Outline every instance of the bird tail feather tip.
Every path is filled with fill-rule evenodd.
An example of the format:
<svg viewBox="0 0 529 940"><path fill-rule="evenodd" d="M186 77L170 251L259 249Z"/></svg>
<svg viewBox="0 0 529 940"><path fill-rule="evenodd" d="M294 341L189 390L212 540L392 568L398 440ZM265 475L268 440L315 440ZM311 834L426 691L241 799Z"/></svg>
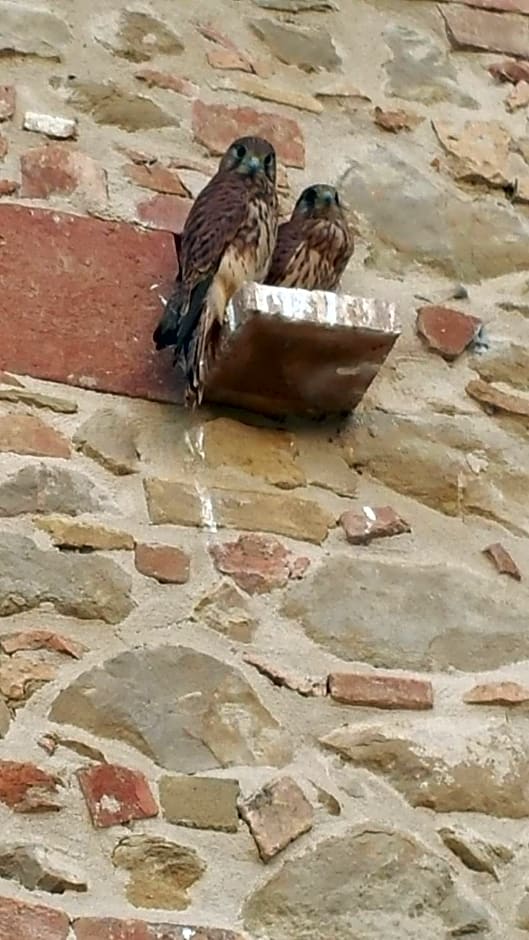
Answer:
<svg viewBox="0 0 529 940"><path fill-rule="evenodd" d="M187 359L187 379L186 406L194 408L201 405L208 373L217 355L220 336L220 323L216 320L208 324L208 316L203 318L189 348Z"/></svg>
<svg viewBox="0 0 529 940"><path fill-rule="evenodd" d="M185 315L189 301L188 291L184 289L182 284L178 283L173 293L167 302L163 316L160 321L153 334L153 340L158 351L168 346L176 345L178 337L178 329L181 318Z"/></svg>

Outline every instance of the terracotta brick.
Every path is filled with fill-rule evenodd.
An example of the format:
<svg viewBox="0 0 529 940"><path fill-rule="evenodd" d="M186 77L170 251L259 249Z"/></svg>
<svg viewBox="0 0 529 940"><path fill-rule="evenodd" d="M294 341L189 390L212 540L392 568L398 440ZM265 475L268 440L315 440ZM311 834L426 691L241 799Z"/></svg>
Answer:
<svg viewBox="0 0 529 940"><path fill-rule="evenodd" d="M0 640L0 646L3 651L8 654L23 650L30 650L45 649L70 656L78 660L87 649L83 644L57 633L51 631L34 629L8 635Z"/></svg>
<svg viewBox="0 0 529 940"><path fill-rule="evenodd" d="M145 776L140 772L116 765L108 764L100 764L78 771L78 777L94 826L98 828L105 828L132 820L150 818L157 815L158 809Z"/></svg>
<svg viewBox="0 0 529 940"><path fill-rule="evenodd" d="M173 236L147 231L132 225L13 205L1 204L0 209L0 229L4 237L0 259L0 280L2 284L2 307L6 315L0 319L0 369L104 391L165 401L181 401L181 392L175 380L171 356L156 355L151 335L163 308L158 295L168 296L177 268ZM27 284L31 303L20 304L20 286ZM90 310L90 318L80 315L80 310ZM39 244L38 253L30 247Z"/></svg>
<svg viewBox="0 0 529 940"><path fill-rule="evenodd" d="M153 923L137 920L126 920L111 918L96 918L89 917L76 920L74 924L74 931L76 940L192 940L237 940L243 940L242 936L231 931L205 927L191 926L180 926L175 924Z"/></svg>
<svg viewBox="0 0 529 940"><path fill-rule="evenodd" d="M305 167L305 147L303 133L298 123L294 120L274 113L257 111L251 108L241 107L230 107L223 105L208 105L197 99L193 105L193 131L195 139L206 147L211 153L221 155L237 137L249 134L261 136L269 140L275 147L279 160L287 165L301 168Z"/></svg>
<svg viewBox="0 0 529 940"><path fill-rule="evenodd" d="M345 533L348 542L352 544L367 544L375 539L411 532L411 526L397 514L390 506L378 507L363 506L361 511L349 510L342 514L340 521Z"/></svg>
<svg viewBox="0 0 529 940"><path fill-rule="evenodd" d="M247 799L239 802L239 810L242 817L248 825L258 848L261 859L266 863L293 841L311 828L313 823L313 808L298 785L291 777L284 777L266 785Z"/></svg>
<svg viewBox="0 0 529 940"><path fill-rule="evenodd" d="M509 706L524 705L529 704L529 688L516 682L508 681L499 681L480 684L476 685L463 696L463 701L468 704Z"/></svg>
<svg viewBox="0 0 529 940"><path fill-rule="evenodd" d="M437 352L447 360L452 360L460 355L476 336L482 325L482 321L478 318L457 310L437 305L423 306L418 310L417 325L417 331L426 341L431 349Z"/></svg>
<svg viewBox="0 0 529 940"><path fill-rule="evenodd" d="M8 179L0 179L0 196L7 196L15 194L19 188L19 183L16 181Z"/></svg>
<svg viewBox="0 0 529 940"><path fill-rule="evenodd" d="M190 572L190 560L188 555L179 548L167 545L137 544L135 548L135 562L137 570L141 573L162 583L184 584L189 580Z"/></svg>
<svg viewBox="0 0 529 940"><path fill-rule="evenodd" d="M21 160L22 181L21 196L33 198L46 198L54 193L68 195L77 191L93 205L103 206L107 197L106 174L102 167L85 153L61 144L47 144L31 150L22 155Z"/></svg>
<svg viewBox="0 0 529 940"><path fill-rule="evenodd" d="M65 913L42 905L30 904L6 897L0 899L0 940L66 940L69 933L69 919Z"/></svg>
<svg viewBox="0 0 529 940"><path fill-rule="evenodd" d="M0 452L9 452L24 455L64 458L70 458L70 445L67 439L59 432L33 415L0 415Z"/></svg>
<svg viewBox="0 0 529 940"><path fill-rule="evenodd" d="M150 227L173 233L181 233L192 205L192 200L169 194L158 194L137 204L138 219Z"/></svg>
<svg viewBox="0 0 529 940"><path fill-rule="evenodd" d="M426 710L433 707L433 691L430 681L396 676L353 673L333 673L328 676L329 693L333 699L343 704L388 709Z"/></svg>
<svg viewBox="0 0 529 940"><path fill-rule="evenodd" d="M58 779L35 765L30 763L2 760L0 764L0 802L18 812L38 812L59 810L61 806L57 799Z"/></svg>
<svg viewBox="0 0 529 940"><path fill-rule="evenodd" d="M167 90L170 90L189 98L193 98L197 96L199 92L199 87L193 82L170 73L163 72L148 68L142 68L135 73L136 78L146 83L148 87L156 87Z"/></svg>
<svg viewBox="0 0 529 940"><path fill-rule="evenodd" d="M4 85L0 85L0 121L4 121L12 117L15 113L16 101L16 94L14 86Z"/></svg>
<svg viewBox="0 0 529 940"><path fill-rule="evenodd" d="M133 182L139 186L145 188L164 194L170 194L187 198L191 195L176 172L170 170L158 164L149 165L132 163L124 168L125 175Z"/></svg>
<svg viewBox="0 0 529 940"><path fill-rule="evenodd" d="M521 579L521 573L517 565L507 550L499 543L492 543L482 551L489 556L495 565L500 574L506 574L519 582Z"/></svg>
<svg viewBox="0 0 529 940"><path fill-rule="evenodd" d="M306 556L296 556L274 537L257 534L240 535L237 540L210 546L210 553L218 570L222 573L231 576L237 585L249 594L266 593L276 588L283 587L290 578L297 579L303 577L311 562Z"/></svg>

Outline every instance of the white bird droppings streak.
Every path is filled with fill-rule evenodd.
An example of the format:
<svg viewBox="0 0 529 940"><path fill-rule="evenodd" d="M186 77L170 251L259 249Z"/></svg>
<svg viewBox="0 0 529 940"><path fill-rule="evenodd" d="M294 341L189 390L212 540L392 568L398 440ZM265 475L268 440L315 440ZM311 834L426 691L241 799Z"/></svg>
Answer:
<svg viewBox="0 0 529 940"><path fill-rule="evenodd" d="M364 506L363 511L365 515L370 521L375 522L376 520L376 515L372 508L368 506Z"/></svg>

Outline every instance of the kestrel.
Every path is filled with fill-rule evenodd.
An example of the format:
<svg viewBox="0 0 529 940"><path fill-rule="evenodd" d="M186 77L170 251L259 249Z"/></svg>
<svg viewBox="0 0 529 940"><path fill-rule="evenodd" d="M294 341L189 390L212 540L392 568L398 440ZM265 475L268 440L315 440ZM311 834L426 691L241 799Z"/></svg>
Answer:
<svg viewBox="0 0 529 940"><path fill-rule="evenodd" d="M182 232L180 256L180 270L175 286L153 338L158 350L168 346L175 346L175 360L183 359L187 381L186 402L201 404L207 367L214 359L227 303L245 281L262 280L269 266L277 234L278 208L276 188L276 155L271 143L257 137L245 137L235 141L221 159L218 171L198 196L192 207Z"/></svg>
<svg viewBox="0 0 529 940"><path fill-rule="evenodd" d="M354 249L354 242L336 189L330 185L314 185L305 189L298 199L290 219L279 226L276 244L269 271L265 277L265 283L285 287L332 291L337 289L339 282Z"/></svg>

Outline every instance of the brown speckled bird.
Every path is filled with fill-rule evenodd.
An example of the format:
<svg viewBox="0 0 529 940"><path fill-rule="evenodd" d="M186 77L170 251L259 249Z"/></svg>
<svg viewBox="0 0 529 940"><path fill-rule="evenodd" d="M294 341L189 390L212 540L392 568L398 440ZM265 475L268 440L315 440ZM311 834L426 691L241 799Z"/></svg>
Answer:
<svg viewBox="0 0 529 940"><path fill-rule="evenodd" d="M330 185L317 184L306 188L299 197L290 219L279 226L277 240L269 271L265 277L266 284L311 290L335 291L354 249L354 242L336 189Z"/></svg>
<svg viewBox="0 0 529 940"><path fill-rule="evenodd" d="M274 149L267 141L257 137L245 137L235 141L222 158L218 171L198 196L186 221L181 239L180 270L172 296L168 300L163 316L153 335L157 350L174 345L176 360L183 359L187 380L186 402L201 404L207 367L214 358L227 303L244 282L263 279L269 266L277 234L278 208L276 188L276 159Z"/></svg>

